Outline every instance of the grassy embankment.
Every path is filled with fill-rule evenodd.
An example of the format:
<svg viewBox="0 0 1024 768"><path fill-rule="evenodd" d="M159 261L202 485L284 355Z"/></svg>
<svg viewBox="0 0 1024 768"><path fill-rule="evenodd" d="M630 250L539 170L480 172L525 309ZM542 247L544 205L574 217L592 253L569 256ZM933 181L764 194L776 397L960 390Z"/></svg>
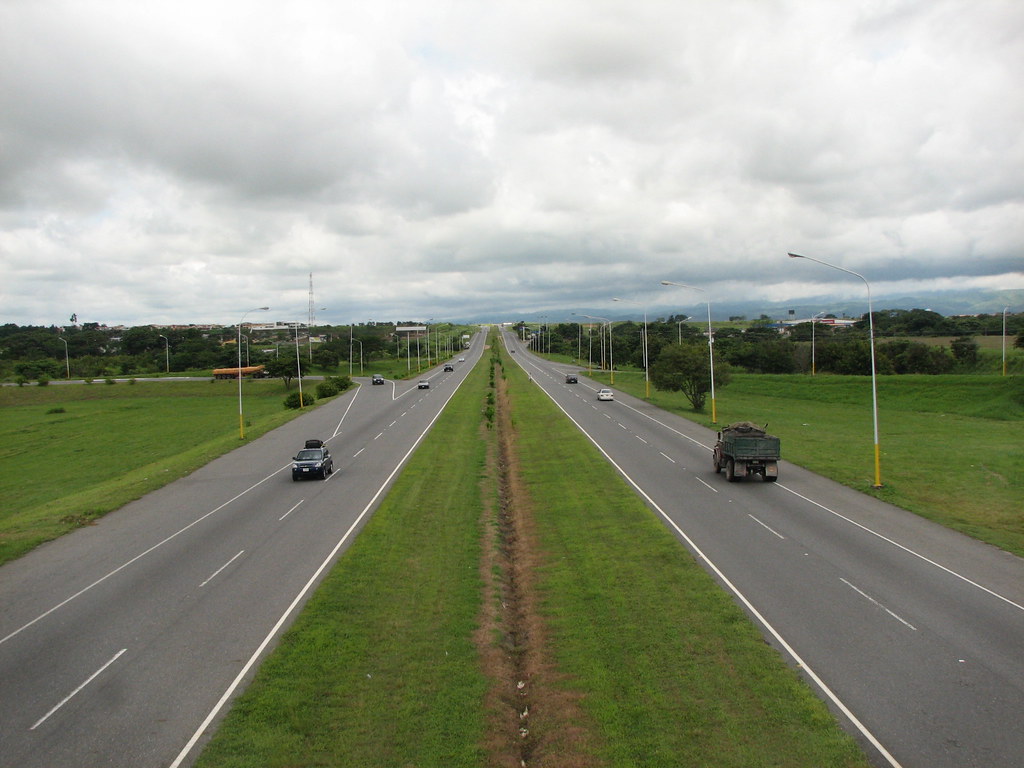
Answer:
<svg viewBox="0 0 1024 768"><path fill-rule="evenodd" d="M18 556L38 545L99 517L198 468L240 444L236 381L208 382L151 382L83 385L79 384L0 388L0 564ZM287 393L281 380L243 381L243 407L247 439L255 438L301 413L282 408Z"/></svg>
<svg viewBox="0 0 1024 768"><path fill-rule="evenodd" d="M877 382L882 489L873 489L874 463L870 377L734 374L732 383L715 391L719 426L743 419L769 425L770 431L781 437L784 459L1024 557L1024 441L1020 438L1024 417L1024 377L984 375L880 376ZM694 413L682 394L652 390L651 403L710 427L710 401L704 413ZM645 395L642 371L616 371L615 387L641 398ZM594 373L595 380L608 382L608 374Z"/></svg>
<svg viewBox="0 0 1024 768"><path fill-rule="evenodd" d="M747 619L579 433L517 369L508 371L508 399L498 396L498 425L508 407L520 490L508 498L495 458L496 428L489 428L493 394L481 365L470 376L360 536L328 576L198 761L200 768L311 765L422 766L520 765L514 742L533 741L529 764L569 766L867 766L855 743L838 728L825 707L767 645ZM525 684L535 703L525 735L515 731L522 721L516 716L505 744L489 732L506 720L492 710L488 690L505 684L515 706L515 679L493 680L481 669L491 644L508 642L501 627L474 647L476 629L494 596L486 583L509 578L503 566L479 567L488 546L521 551L526 542L503 539L501 516L527 515L538 562L531 581L544 630L528 641L553 667ZM560 713L544 709L548 696L567 695L579 706L570 739L544 730Z"/></svg>

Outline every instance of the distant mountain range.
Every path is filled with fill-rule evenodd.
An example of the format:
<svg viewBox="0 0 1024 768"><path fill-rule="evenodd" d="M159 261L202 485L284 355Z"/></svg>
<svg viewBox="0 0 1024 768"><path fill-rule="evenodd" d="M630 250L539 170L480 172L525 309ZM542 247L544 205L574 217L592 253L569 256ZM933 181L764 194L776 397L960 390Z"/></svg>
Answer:
<svg viewBox="0 0 1024 768"><path fill-rule="evenodd" d="M1001 314L1005 306L1011 313L1024 312L1024 290L984 291L973 290L926 293L904 296L874 296L873 301L875 312L886 309L927 309L944 316L988 314ZM866 300L835 299L823 296L802 299L791 302L773 302L732 300L712 301L712 318L717 321L739 316L749 319L755 319L765 315L772 319L802 319L823 312L842 317L861 317L866 311ZM559 318L550 310L517 313L512 317L499 318L481 315L461 319L467 322L512 322L522 320L534 323L546 316L554 323L573 322L570 311L582 315L602 316L615 320L639 319L643 315L634 308L629 311L621 311L617 305L614 312L609 307L593 308L578 308L564 311L565 317ZM690 311L694 319L707 318L704 304L676 306L652 306L647 308L647 317L651 320Z"/></svg>

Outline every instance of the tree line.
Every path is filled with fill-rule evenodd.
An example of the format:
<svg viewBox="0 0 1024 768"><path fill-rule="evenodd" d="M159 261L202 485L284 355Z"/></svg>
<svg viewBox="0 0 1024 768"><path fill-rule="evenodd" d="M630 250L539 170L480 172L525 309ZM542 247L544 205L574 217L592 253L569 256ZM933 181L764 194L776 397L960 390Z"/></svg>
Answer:
<svg viewBox="0 0 1024 768"><path fill-rule="evenodd" d="M157 374L163 372L205 372L217 368L238 366L238 326L225 326L220 328L139 326L114 330L95 322L67 327L0 325L0 378L7 380L33 380L67 378L96 378ZM256 331L243 325L241 355L243 365L265 365L270 369L295 369L297 353L302 365L330 372L349 362L350 326L325 326L312 329L313 343L305 329L299 329L299 339L292 330ZM367 362L406 354L405 339L399 348L394 325L377 324L351 327L351 347L353 360ZM442 327L431 333L432 355L439 345L453 350L460 341L453 326ZM422 340L422 353L426 355L426 336ZM412 340L412 354L416 355L416 342Z"/></svg>

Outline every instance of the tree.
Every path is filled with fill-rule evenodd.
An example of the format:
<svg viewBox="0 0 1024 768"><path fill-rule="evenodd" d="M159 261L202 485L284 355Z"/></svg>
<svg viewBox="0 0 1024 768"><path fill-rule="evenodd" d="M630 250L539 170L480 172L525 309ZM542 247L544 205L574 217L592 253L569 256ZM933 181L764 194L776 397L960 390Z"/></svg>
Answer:
<svg viewBox="0 0 1024 768"><path fill-rule="evenodd" d="M656 388L663 391L682 391L695 412L703 411L710 387L710 371L709 356L705 344L666 345L661 351L655 363L651 366L650 377ZM725 364L715 362L715 379L716 387L726 385L730 379L729 367Z"/></svg>
<svg viewBox="0 0 1024 768"><path fill-rule="evenodd" d="M265 369L270 376L283 379L286 388L290 387L290 382L297 374L297 366L295 357L281 357L269 360L265 365Z"/></svg>
<svg viewBox="0 0 1024 768"><path fill-rule="evenodd" d="M979 347L976 341L972 337L966 336L962 336L953 340L950 345L952 354L961 366L968 369L974 367L978 361Z"/></svg>

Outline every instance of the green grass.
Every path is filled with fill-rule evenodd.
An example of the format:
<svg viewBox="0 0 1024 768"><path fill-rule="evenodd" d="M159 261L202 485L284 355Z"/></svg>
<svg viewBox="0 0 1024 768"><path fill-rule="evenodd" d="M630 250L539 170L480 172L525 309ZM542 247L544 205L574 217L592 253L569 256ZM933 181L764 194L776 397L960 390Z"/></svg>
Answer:
<svg viewBox="0 0 1024 768"><path fill-rule="evenodd" d="M211 382L157 382L0 388L0 549L0 564L18 556L41 543L88 522L194 470L240 444L237 385L234 381ZM299 414L282 408L286 391L279 380L243 382L243 407L247 440L258 436Z"/></svg>
<svg viewBox="0 0 1024 768"><path fill-rule="evenodd" d="M582 704L604 738L600 758L612 766L863 766L868 764L852 740L838 728L826 708L770 648L730 597L724 593L580 433L565 420L546 397L517 369L510 371L519 449L528 491L534 503L546 563L540 575L546 615L554 630L553 643L562 672L582 696Z"/></svg>
<svg viewBox="0 0 1024 768"><path fill-rule="evenodd" d="M486 373L480 365L470 375L356 541L336 565L233 710L197 764L199 768L255 766L262 768L327 765L376 766L483 766L482 748L485 715L482 700L488 684L480 671L473 638L482 594L479 570L482 507L480 485L487 450L480 431Z"/></svg>
<svg viewBox="0 0 1024 768"><path fill-rule="evenodd" d="M511 372L518 444L546 555L539 577L561 684L581 694L588 721L577 725L595 730L593 766L835 766L866 768L866 760L816 697L761 638L743 614L581 436L520 373ZM197 763L198 768L239 768L329 765L390 766L485 766L485 680L473 642L484 590L480 574L482 498L494 492L481 485L489 433L479 427L486 405L483 366L474 371L349 551L342 557L236 705ZM552 445L565 460L551 462ZM435 459L444 448L443 468Z"/></svg>
<svg viewBox="0 0 1024 768"><path fill-rule="evenodd" d="M782 439L782 458L1024 557L1024 440L1020 437L1024 416L1024 377L964 375L918 376L882 376L877 379L882 489L873 489L874 463L870 377L736 374L729 385L716 390L718 426L745 419L765 424ZM681 394L652 391L651 403L711 427L709 402L704 414L695 414ZM641 372L616 371L616 387L642 398L645 386ZM594 377L606 381L607 373Z"/></svg>

